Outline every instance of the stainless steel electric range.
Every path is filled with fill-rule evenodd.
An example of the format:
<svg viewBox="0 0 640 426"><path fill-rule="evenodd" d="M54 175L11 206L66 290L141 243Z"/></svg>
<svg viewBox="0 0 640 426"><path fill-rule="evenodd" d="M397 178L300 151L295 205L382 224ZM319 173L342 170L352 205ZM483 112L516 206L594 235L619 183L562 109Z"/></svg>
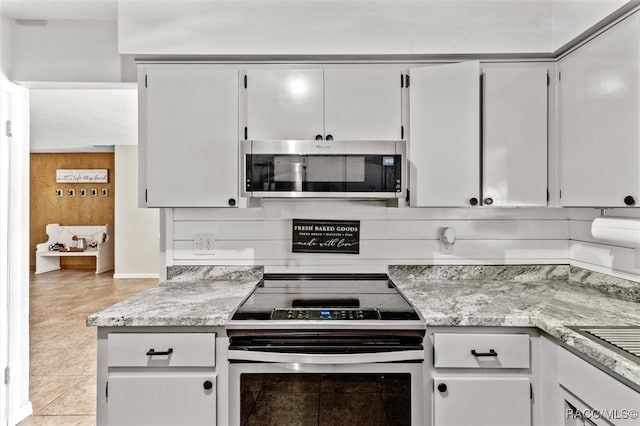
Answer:
<svg viewBox="0 0 640 426"><path fill-rule="evenodd" d="M417 311L400 292L386 274L265 274L263 279L232 315L228 328L312 328L403 329L424 330L424 322Z"/></svg>
<svg viewBox="0 0 640 426"><path fill-rule="evenodd" d="M227 323L230 395L230 424L342 424L346 418L349 424L379 424L418 425L423 421L423 374L425 321L385 274L307 274L303 275L267 274L237 309ZM349 393L349 398L336 397L336 393Z"/></svg>

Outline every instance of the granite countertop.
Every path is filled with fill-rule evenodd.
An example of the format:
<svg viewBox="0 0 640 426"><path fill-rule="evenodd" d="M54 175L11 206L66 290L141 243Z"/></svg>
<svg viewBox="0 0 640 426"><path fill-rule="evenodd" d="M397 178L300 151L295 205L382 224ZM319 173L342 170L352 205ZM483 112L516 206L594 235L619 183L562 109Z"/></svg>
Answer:
<svg viewBox="0 0 640 426"><path fill-rule="evenodd" d="M263 272L262 268L198 268L186 268L178 273L174 270L169 273L170 281L163 282L136 295L91 315L87 319L87 325L102 327L137 326L223 326L233 311L260 280Z"/></svg>
<svg viewBox="0 0 640 426"><path fill-rule="evenodd" d="M536 327L630 381L640 386L640 365L568 328L570 326L640 326L640 305L637 300L636 288L629 290L628 283L596 278L596 282L580 282L573 279L584 279L577 267L570 280L554 275L519 276L503 278L493 276L473 277L462 279L447 277L407 273L401 270L390 273L395 284L422 314L428 326Z"/></svg>
<svg viewBox="0 0 640 426"><path fill-rule="evenodd" d="M433 267L427 272L406 267L390 268L389 274L397 286L422 314L428 326L479 326L536 327L634 383L640 386L640 365L571 330L568 326L595 326L640 325L640 309L635 286L630 290L628 284L610 285L610 280L597 279L588 283L573 280L589 281L578 271L569 278L569 268L565 265L566 270L561 267L538 268L536 272L509 269L507 274L504 267L493 270L489 267L476 267L472 275L460 270L454 275L450 267L444 275ZM199 276L191 274L184 275L181 281L167 281L88 317L86 325L104 327L131 326L224 326L230 314L258 282L262 271L252 271L232 276Z"/></svg>
<svg viewBox="0 0 640 426"><path fill-rule="evenodd" d="M228 317L257 283L258 280L244 282L220 280L213 281L195 280L179 282L163 282L121 302L117 303L106 309L91 315L87 318L87 325L102 327L135 326L224 326Z"/></svg>

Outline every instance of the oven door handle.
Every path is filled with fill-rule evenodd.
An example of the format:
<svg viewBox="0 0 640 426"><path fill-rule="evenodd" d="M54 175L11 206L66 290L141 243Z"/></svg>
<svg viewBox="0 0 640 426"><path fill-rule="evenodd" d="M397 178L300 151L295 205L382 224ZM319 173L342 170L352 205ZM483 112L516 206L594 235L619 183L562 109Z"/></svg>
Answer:
<svg viewBox="0 0 640 426"><path fill-rule="evenodd" d="M241 350L228 350L228 360L279 363L320 364L362 364L386 362L415 361L424 361L424 350L415 350L369 353L339 354L307 354L257 351L253 350L249 351Z"/></svg>

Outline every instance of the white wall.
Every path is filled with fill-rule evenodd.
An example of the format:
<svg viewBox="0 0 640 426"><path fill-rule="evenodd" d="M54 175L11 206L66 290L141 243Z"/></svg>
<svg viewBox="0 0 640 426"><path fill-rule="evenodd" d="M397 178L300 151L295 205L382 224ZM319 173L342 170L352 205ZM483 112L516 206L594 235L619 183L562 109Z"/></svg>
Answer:
<svg viewBox="0 0 640 426"><path fill-rule="evenodd" d="M0 78L0 91L7 93L10 99L9 116L13 123L11 138L5 138L5 122L0 123L2 133L3 153L7 156L3 160L9 168L8 181L2 184L2 189L8 191L8 201L5 218L0 225L0 233L5 236L7 246L0 247L4 253L1 257L7 263L0 266L0 281L3 281L0 308L0 317L8 321L8 347L1 347L6 353L11 373L7 391L9 397L6 412L2 412L0 417L6 416L9 425L14 425L32 413L32 408L29 399L29 212L29 139L28 112L28 95L25 89Z"/></svg>
<svg viewBox="0 0 640 426"><path fill-rule="evenodd" d="M637 257L635 248L609 244L593 238L591 234L591 224L594 218L600 216L600 209L569 209L569 218L570 258L572 264L591 270L640 282L640 256ZM614 217L629 217L640 218L640 209L634 208L606 209L606 215Z"/></svg>
<svg viewBox="0 0 640 426"><path fill-rule="evenodd" d="M114 278L158 278L160 269L159 250L159 213L158 209L137 208L138 174L138 151L137 146L116 146L115 151L115 265Z"/></svg>
<svg viewBox="0 0 640 426"><path fill-rule="evenodd" d="M117 23L112 21L59 20L40 21L21 20L12 22L11 31L12 81L60 81L83 82L108 82L135 81L135 66L131 58L122 56L118 53L117 42Z"/></svg>
<svg viewBox="0 0 640 426"><path fill-rule="evenodd" d="M0 16L0 80L8 80L11 70L11 21Z"/></svg>
<svg viewBox="0 0 640 426"><path fill-rule="evenodd" d="M412 54L550 52L551 43L551 1L507 1L501 0L467 1L435 0L426 1L404 0L380 0L374 1L352 0L320 0L304 1L290 0L268 1L261 0L221 1L170 1L131 0L119 3L118 13L119 51L128 54L207 54L211 55L284 54Z"/></svg>
<svg viewBox="0 0 640 426"><path fill-rule="evenodd" d="M347 270L354 271L385 272L388 264L495 264L568 263L568 211L560 209L466 209L385 208L376 202L342 201L288 201L266 200L262 208L234 209L176 209L168 211L166 260L168 265L265 265L268 271L340 271ZM361 221L361 249L359 255L338 255L291 253L291 218L308 219L340 219ZM452 227L456 230L458 239L451 254L440 254L438 231L439 227ZM214 255L198 255L193 252L193 236L200 233L215 235Z"/></svg>
<svg viewBox="0 0 640 426"><path fill-rule="evenodd" d="M597 23L605 17L609 15L625 4L629 2L628 0L553 0L552 5L552 51L555 51L589 28Z"/></svg>
<svg viewBox="0 0 640 426"><path fill-rule="evenodd" d="M4 372L5 366L10 366L11 376L8 386L2 384L0 394L0 421L13 426L32 413L32 408L29 397L29 270L29 152L28 95L26 90L9 82L7 77L11 74L10 31L11 21L0 17L0 90L7 98L7 103L0 105L0 115L10 118L13 122L13 137L9 138L5 136L5 122L0 123L2 150L2 172L0 180L1 201L0 228L1 240L0 249L0 300L0 332L3 336L0 340L0 372Z"/></svg>
<svg viewBox="0 0 640 426"><path fill-rule="evenodd" d="M47 152L64 150L71 151L82 151L95 146L137 145L137 90L120 83L114 83L111 88L51 88L30 90L31 134L31 152Z"/></svg>
<svg viewBox="0 0 640 426"><path fill-rule="evenodd" d="M634 248L615 245L596 240L591 235L591 223L601 210L585 208L499 209L384 208L374 202L294 201L266 200L262 208L236 209L175 209L167 211L166 265L266 265L267 271L316 271L320 268L327 271L385 271L388 264L507 264L566 263L629 280L640 281L640 256ZM291 254L291 218L361 220L361 253L357 255ZM457 232L457 239L452 254L440 254L437 230L441 227L453 227ZM214 256L196 255L193 251L193 236L200 233L214 234ZM640 217L640 209L607 209L607 216Z"/></svg>

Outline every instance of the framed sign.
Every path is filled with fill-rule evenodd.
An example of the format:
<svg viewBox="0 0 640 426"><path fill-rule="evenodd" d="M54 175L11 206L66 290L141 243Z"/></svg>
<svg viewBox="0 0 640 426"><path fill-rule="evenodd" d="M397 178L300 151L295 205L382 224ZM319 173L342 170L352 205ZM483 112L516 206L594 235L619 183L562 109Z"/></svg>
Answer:
<svg viewBox="0 0 640 426"><path fill-rule="evenodd" d="M108 183L108 169L56 169L56 183Z"/></svg>
<svg viewBox="0 0 640 426"><path fill-rule="evenodd" d="M360 240L360 221L315 220L309 220L293 219L292 228L292 252L296 253L334 253L359 254Z"/></svg>

